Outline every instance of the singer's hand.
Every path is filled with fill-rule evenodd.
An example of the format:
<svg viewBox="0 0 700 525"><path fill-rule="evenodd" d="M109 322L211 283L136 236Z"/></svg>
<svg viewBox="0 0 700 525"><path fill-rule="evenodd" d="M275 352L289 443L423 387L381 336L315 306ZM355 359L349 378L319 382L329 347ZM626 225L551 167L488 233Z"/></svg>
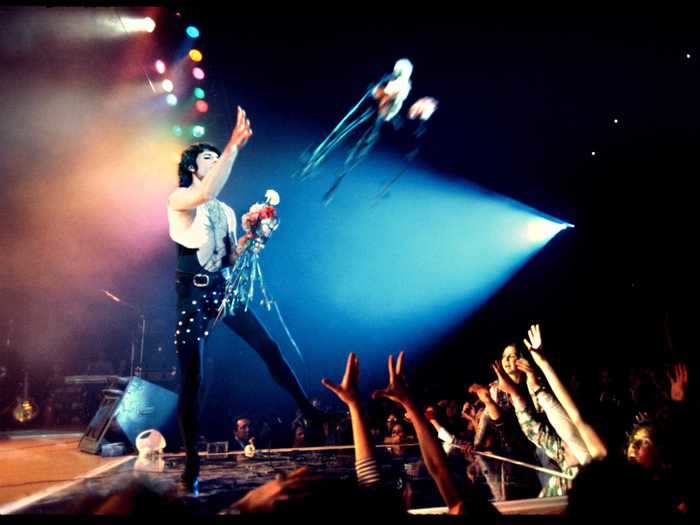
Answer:
<svg viewBox="0 0 700 525"><path fill-rule="evenodd" d="M239 106L237 108L237 122L230 139L229 144L238 148L244 147L248 140L253 134L250 121L246 117L245 111Z"/></svg>

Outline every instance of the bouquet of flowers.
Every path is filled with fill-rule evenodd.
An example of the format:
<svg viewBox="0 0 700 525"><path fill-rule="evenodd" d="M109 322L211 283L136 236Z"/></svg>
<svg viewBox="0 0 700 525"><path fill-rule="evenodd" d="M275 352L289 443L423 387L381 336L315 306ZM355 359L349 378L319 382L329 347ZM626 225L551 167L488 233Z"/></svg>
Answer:
<svg viewBox="0 0 700 525"><path fill-rule="evenodd" d="M266 202L263 204L259 203L255 203L250 207L249 211L242 216L242 227L247 233L239 239L237 249L239 255L248 249L258 252L263 249L265 243L272 233L279 225L275 206L280 202L279 194L274 190L270 189L265 192Z"/></svg>
<svg viewBox="0 0 700 525"><path fill-rule="evenodd" d="M279 204L280 200L279 194L274 190L268 189L265 194L265 203L254 203L242 217L242 225L246 233L239 240L236 247L237 258L232 270L228 275L223 298L216 321L220 318L226 308L232 316L239 307L247 310L253 298L255 289L255 283L258 282L263 296L261 303L270 311L272 303L267 294L264 284L259 261L260 255L272 233L279 227L279 221L275 206Z"/></svg>

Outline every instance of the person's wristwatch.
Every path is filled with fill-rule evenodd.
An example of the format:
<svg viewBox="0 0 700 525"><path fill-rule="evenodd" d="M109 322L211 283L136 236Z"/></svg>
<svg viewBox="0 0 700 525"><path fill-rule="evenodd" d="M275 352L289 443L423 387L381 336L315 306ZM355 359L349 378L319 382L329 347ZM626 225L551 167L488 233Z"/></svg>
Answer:
<svg viewBox="0 0 700 525"><path fill-rule="evenodd" d="M533 394L534 397L537 397L538 394L543 391L546 391L546 388L543 386L541 386L535 390Z"/></svg>

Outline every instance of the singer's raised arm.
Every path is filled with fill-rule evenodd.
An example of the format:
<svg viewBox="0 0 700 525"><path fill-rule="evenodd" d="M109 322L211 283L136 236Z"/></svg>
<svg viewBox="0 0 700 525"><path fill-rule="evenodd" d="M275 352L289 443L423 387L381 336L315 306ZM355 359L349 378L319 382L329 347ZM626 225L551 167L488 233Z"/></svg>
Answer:
<svg viewBox="0 0 700 525"><path fill-rule="evenodd" d="M169 197L168 206L171 210L178 211L192 210L198 206L217 197L227 182L240 148L244 146L252 134L250 122L246 117L245 111L239 106L237 111L237 121L230 138L220 157L211 167L201 182L193 182L189 187L176 189Z"/></svg>

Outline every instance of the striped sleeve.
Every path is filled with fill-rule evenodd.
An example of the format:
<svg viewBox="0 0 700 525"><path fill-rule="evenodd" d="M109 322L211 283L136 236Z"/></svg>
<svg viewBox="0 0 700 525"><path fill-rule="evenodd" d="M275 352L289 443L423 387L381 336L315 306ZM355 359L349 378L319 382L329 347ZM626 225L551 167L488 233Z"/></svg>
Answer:
<svg viewBox="0 0 700 525"><path fill-rule="evenodd" d="M355 465L358 482L360 486L368 487L376 485L380 480L380 475L375 458L371 457L356 461Z"/></svg>

